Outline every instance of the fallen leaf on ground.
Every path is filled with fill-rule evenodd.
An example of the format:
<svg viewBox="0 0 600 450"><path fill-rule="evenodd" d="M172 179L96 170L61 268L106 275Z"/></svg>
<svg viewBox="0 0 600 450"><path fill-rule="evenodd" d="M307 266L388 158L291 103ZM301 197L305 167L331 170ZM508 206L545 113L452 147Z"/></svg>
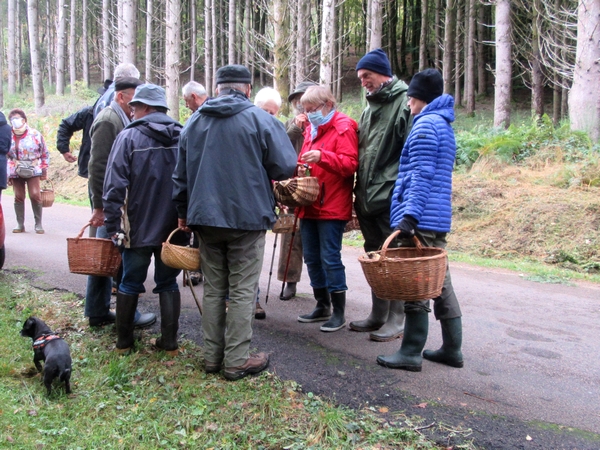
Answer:
<svg viewBox="0 0 600 450"><path fill-rule="evenodd" d="M386 413L390 410L386 407L381 407L379 410L380 413Z"/></svg>
<svg viewBox="0 0 600 450"><path fill-rule="evenodd" d="M427 404L427 403L424 402L416 405L414 405L414 407L421 408L426 408Z"/></svg>

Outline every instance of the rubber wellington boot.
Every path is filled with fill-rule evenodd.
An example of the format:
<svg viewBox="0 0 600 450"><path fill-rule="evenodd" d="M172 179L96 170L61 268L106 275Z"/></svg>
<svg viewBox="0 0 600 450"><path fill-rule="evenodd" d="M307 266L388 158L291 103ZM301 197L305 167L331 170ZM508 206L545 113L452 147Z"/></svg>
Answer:
<svg viewBox="0 0 600 450"><path fill-rule="evenodd" d="M43 205L40 203L35 203L33 202L31 203L35 221L35 232L38 234L44 234L44 230L42 226L42 215Z"/></svg>
<svg viewBox="0 0 600 450"><path fill-rule="evenodd" d="M156 347L164 350L168 353L174 355L178 352L177 334L179 326L179 321L181 305L181 298L179 290L159 293L159 298L161 317L161 337L156 340Z"/></svg>
<svg viewBox="0 0 600 450"><path fill-rule="evenodd" d="M286 301L291 299L292 298L296 295L296 289L297 283L295 282L287 282L284 289L282 294L280 296L280 300Z"/></svg>
<svg viewBox="0 0 600 450"><path fill-rule="evenodd" d="M331 303L330 296L327 288L313 288L314 296L317 302L315 309L311 313L299 316L298 317L298 321L304 323L309 323L321 321L327 321L331 316L331 309L330 311Z"/></svg>
<svg viewBox="0 0 600 450"><path fill-rule="evenodd" d="M453 367L462 368L464 364L461 350L462 342L462 324L461 317L440 320L442 331L442 335L443 343L440 349L435 351L426 349L423 353L423 357L428 360L444 364Z"/></svg>
<svg viewBox="0 0 600 450"><path fill-rule="evenodd" d="M385 300L379 299L372 291L372 309L367 319L359 321L350 322L349 327L351 330L361 332L370 332L375 331L382 327L386 323L388 316L390 306L390 302Z"/></svg>
<svg viewBox="0 0 600 450"><path fill-rule="evenodd" d="M116 297L116 319L117 341L116 348L119 353L124 354L129 353L134 343L134 325L135 313L138 302L138 295L128 295L118 291Z"/></svg>
<svg viewBox="0 0 600 450"><path fill-rule="evenodd" d="M420 372L422 364L422 352L427 339L428 331L428 313L424 312L406 314L405 323L405 330L400 349L394 354L387 356L381 355L377 357L377 363L388 368L395 368L409 371Z"/></svg>
<svg viewBox="0 0 600 450"><path fill-rule="evenodd" d="M331 292L331 301L333 308L333 313L330 319L324 324L320 328L321 331L326 332L333 332L338 330L342 328L346 325L345 316L346 291L341 291L337 292Z"/></svg>
<svg viewBox="0 0 600 450"><path fill-rule="evenodd" d="M25 214L25 207L24 203L19 203L15 202L14 204L14 208L17 222L17 226L11 231L14 233L20 233L25 232L24 222Z"/></svg>
<svg viewBox="0 0 600 450"><path fill-rule="evenodd" d="M374 341L381 342L387 342L399 338L402 334L404 330L404 322L405 318L404 309L404 302L400 301L390 301L388 318L385 324L378 330L370 333L369 338Z"/></svg>

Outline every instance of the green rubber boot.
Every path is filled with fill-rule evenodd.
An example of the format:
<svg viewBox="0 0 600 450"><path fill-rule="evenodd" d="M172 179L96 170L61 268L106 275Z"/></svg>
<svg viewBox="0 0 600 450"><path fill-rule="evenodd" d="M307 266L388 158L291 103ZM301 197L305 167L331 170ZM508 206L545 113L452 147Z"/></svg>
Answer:
<svg viewBox="0 0 600 450"><path fill-rule="evenodd" d="M428 360L444 364L452 367L461 368L464 366L463 358L461 350L462 342L462 324L461 317L440 320L443 343L440 349L436 350L424 350L423 357Z"/></svg>
<svg viewBox="0 0 600 450"><path fill-rule="evenodd" d="M401 347L396 353L388 356L381 355L377 357L377 363L385 367L417 372L421 372L422 360L422 352L427 339L428 331L428 313L424 312L406 314L405 320L404 335L402 340Z"/></svg>

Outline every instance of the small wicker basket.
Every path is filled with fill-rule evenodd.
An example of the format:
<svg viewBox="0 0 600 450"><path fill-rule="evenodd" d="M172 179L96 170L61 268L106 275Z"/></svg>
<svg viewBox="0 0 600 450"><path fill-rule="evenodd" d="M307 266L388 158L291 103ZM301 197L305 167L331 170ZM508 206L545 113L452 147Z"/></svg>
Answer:
<svg viewBox="0 0 600 450"><path fill-rule="evenodd" d="M178 231L182 231L178 228L177 228L171 232L166 241L162 244L161 259L167 266L177 269L192 271L200 271L200 252L199 248L195 248L177 245L170 243L171 237ZM195 237L199 242L199 237L198 233L194 231Z"/></svg>
<svg viewBox="0 0 600 450"><path fill-rule="evenodd" d="M415 247L387 248L392 241L400 232L396 231L389 236L383 245L381 251L371 252L358 258L368 283L377 297L386 300L419 301L438 297L441 293L446 271L447 253L443 248L424 247L416 237L414 237Z"/></svg>
<svg viewBox="0 0 600 450"><path fill-rule="evenodd" d="M84 231L91 224L87 223L81 230L76 238L67 238L67 248L69 268L71 273L105 277L113 277L117 275L121 261L121 255L118 249L110 239L92 238L82 238Z"/></svg>
<svg viewBox="0 0 600 450"><path fill-rule="evenodd" d="M317 177L295 177L290 179L278 182L275 182L273 187L275 199L280 203L286 206L290 207L309 206L317 200L319 193L319 183Z"/></svg>
<svg viewBox="0 0 600 450"><path fill-rule="evenodd" d="M295 214L280 214L275 224L274 225L272 230L274 233L287 234L294 232L297 232L299 227L296 218Z"/></svg>
<svg viewBox="0 0 600 450"><path fill-rule="evenodd" d="M50 185L50 187L45 187L40 190L40 193L43 207L50 207L53 205L55 198L54 188L53 184L51 180L46 180Z"/></svg>

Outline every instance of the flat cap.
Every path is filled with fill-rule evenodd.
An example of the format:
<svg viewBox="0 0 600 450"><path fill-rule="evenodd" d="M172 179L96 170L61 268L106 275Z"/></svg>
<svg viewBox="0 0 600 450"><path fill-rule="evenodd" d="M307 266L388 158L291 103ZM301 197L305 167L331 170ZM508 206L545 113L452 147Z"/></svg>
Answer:
<svg viewBox="0 0 600 450"><path fill-rule="evenodd" d="M97 92L101 95L105 93L108 88L112 85L113 81L114 80L108 79L106 79L101 87L97 89Z"/></svg>
<svg viewBox="0 0 600 450"><path fill-rule="evenodd" d="M152 84L140 84L136 89L133 97L129 104L142 103L146 105L165 108L169 109L166 102L166 96L165 91L162 87Z"/></svg>
<svg viewBox="0 0 600 450"><path fill-rule="evenodd" d="M144 83L137 78L133 77L124 77L116 79L115 84L115 91L121 91L132 88L133 89L138 88L136 87Z"/></svg>
<svg viewBox="0 0 600 450"><path fill-rule="evenodd" d="M216 84L234 83L252 84L252 79L250 71L243 65L228 65L222 67L217 70L216 77Z"/></svg>
<svg viewBox="0 0 600 450"><path fill-rule="evenodd" d="M312 86L316 86L318 84L317 83L310 81L303 81L296 86L293 92L290 93L288 97L288 102L291 102L295 97L305 93L308 88Z"/></svg>

